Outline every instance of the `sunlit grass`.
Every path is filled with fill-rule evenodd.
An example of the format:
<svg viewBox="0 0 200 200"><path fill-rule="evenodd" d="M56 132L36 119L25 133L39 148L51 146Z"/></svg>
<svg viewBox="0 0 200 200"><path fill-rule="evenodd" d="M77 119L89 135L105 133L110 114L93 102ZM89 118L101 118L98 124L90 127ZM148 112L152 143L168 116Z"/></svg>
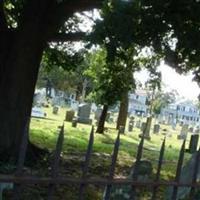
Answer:
<svg viewBox="0 0 200 200"><path fill-rule="evenodd" d="M31 121L31 131L30 138L34 143L43 148L47 148L51 151L55 148L56 142L58 135L59 130L58 128L64 123L65 127L65 137L63 147L63 152L67 154L74 153L84 153L87 148L89 136L91 130L91 126L87 125L79 124L77 128L73 128L69 122L64 122L65 115L66 109L63 108L59 110L59 115L53 115L50 108L46 108L47 117L53 120L39 119L33 118ZM171 134L171 137L166 137L166 147L164 158L165 163L163 166L162 174L167 177L173 175L176 169L176 166L179 155L179 151L183 141L181 140L177 140L177 134L181 131L179 126L176 131L172 130L170 126L162 125L160 134L151 134L151 141L145 140L144 144L143 159L151 160L155 169L156 169L159 156L160 150L164 137L165 137L162 133L164 128L168 130ZM137 148L140 141L139 134L141 133L139 129L135 128L132 133L128 132L124 135L121 135L121 139L118 162L123 165L123 163L129 163L131 167L137 153ZM117 135L117 131L112 128L105 132L105 134L95 134L93 152L111 154L113 150L115 140ZM190 155L186 153L185 156L185 160L189 159ZM112 127L116 126L113 124L106 124L106 126ZM188 145L188 141L186 145Z"/></svg>

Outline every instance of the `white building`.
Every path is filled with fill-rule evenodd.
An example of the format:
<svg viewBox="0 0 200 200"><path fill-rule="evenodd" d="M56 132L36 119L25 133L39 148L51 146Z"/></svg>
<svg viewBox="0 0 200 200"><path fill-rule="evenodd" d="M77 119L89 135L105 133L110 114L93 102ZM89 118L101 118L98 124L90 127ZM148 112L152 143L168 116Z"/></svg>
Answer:
<svg viewBox="0 0 200 200"><path fill-rule="evenodd" d="M189 101L183 101L181 102L177 102L174 104L169 105L168 107L162 110L161 115L166 121L167 119L167 123L170 123L175 120L176 121L180 123L192 125L199 125L200 123L200 113L198 109L194 104L193 102Z"/></svg>
<svg viewBox="0 0 200 200"><path fill-rule="evenodd" d="M144 90L136 90L135 93L130 93L129 96L129 108L128 110L130 114L138 115L142 115L142 116L147 114L147 112L148 106L146 105L147 97L147 92Z"/></svg>

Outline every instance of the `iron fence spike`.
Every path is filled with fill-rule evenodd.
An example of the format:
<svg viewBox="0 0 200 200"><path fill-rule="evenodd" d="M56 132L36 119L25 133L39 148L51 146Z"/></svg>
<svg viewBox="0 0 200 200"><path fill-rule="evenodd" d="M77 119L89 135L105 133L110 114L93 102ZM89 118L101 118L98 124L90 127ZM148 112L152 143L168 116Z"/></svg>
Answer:
<svg viewBox="0 0 200 200"><path fill-rule="evenodd" d="M86 155L85 157L85 161L82 172L82 177L83 179L86 178L88 172L89 166L90 161L93 147L94 139L94 126L92 126L90 134L89 139ZM85 184L80 184L79 191L79 200L82 200L84 198L84 194L83 194L84 192Z"/></svg>
<svg viewBox="0 0 200 200"><path fill-rule="evenodd" d="M15 171L15 176L21 176L23 172L23 169L25 161L26 154L28 142L29 127L30 123L30 118L28 118L24 129L22 138L20 147L18 159L16 173ZM14 200L20 200L21 194L21 185L19 184L14 184Z"/></svg>
<svg viewBox="0 0 200 200"><path fill-rule="evenodd" d="M192 184L195 184L197 180L198 171L199 167L200 155L200 147L199 149L196 153L195 160L194 170L193 171ZM192 200L194 199L195 191L195 187L191 187L189 195L189 199Z"/></svg>
<svg viewBox="0 0 200 200"><path fill-rule="evenodd" d="M165 151L165 147L166 137L165 137L162 144L161 148L160 153L158 164L157 172L155 180L155 182L158 182L160 179L160 173L163 162L164 153ZM155 200L156 198L158 187L159 186L155 186L153 189L152 196L152 200Z"/></svg>
<svg viewBox="0 0 200 200"><path fill-rule="evenodd" d="M115 169L116 164L119 150L120 142L120 131L118 131L118 133L115 143L113 152L112 156L112 160L109 173L109 179L113 179L114 175ZM105 191L104 200L108 200L110 199L110 195L112 186L111 184L108 184L106 187Z"/></svg>
<svg viewBox="0 0 200 200"><path fill-rule="evenodd" d="M62 149L64 138L64 123L61 127L57 141L56 146L54 157L54 161L52 165L51 176L52 178L56 178L58 175L58 170L59 166L60 156ZM53 197L55 190L55 184L50 184L48 188L48 200L52 200L53 198Z"/></svg>
<svg viewBox="0 0 200 200"><path fill-rule="evenodd" d="M186 140L184 140L180 151L179 158L176 171L175 181L178 183L179 183L180 179L182 166L184 158L185 146ZM173 187L172 198L170 199L175 200L176 200L178 191L178 186L175 186Z"/></svg>

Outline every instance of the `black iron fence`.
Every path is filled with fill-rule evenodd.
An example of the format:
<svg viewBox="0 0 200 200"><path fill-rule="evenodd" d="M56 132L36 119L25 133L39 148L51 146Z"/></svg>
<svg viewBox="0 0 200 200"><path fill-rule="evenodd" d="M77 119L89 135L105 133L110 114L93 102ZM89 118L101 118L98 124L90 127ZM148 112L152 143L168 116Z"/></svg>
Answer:
<svg viewBox="0 0 200 200"><path fill-rule="evenodd" d="M165 139L164 139L160 149L160 153L157 166L157 171L154 180L144 181L140 181L138 178L138 172L140 164L142 157L144 141L144 137L142 137L138 147L134 169L131 177L125 179L119 178L114 178L116 164L120 145L120 133L118 133L114 146L111 165L109 171L109 178L88 178L88 171L92 154L93 145L94 141L94 128L92 127L89 139L87 150L85 156L84 165L82 171L82 175L80 178L70 177L59 177L59 163L61 155L63 142L64 138L64 124L60 129L58 137L55 151L54 158L51 169L51 176L47 177L40 177L23 175L23 171L27 145L28 131L29 128L27 124L24 132L21 145L16 172L12 175L0 175L0 183L14 183L14 200L20 200L22 194L21 189L22 185L31 184L43 185L48 186L47 197L48 200L52 200L55 193L56 185L77 185L79 188L78 196L77 199L81 200L85 199L84 195L84 191L87 185L98 185L105 186L104 196L104 200L109 200L111 195L112 187L119 185L128 185L132 187L129 199L132 200L136 199L136 188L151 188L151 199L154 200L158 199L157 197L159 188L164 186L168 187L172 187L171 200L177 200L178 188L181 187L189 187L190 189L188 200L189 199L193 200L196 190L200 187L200 183L197 182L197 176L199 167L200 155L200 150L195 155L195 162L192 177L191 176L192 181L185 182L181 182L180 180L185 150L185 139L183 142L179 155L175 178L173 181L164 181L160 179L165 149Z"/></svg>

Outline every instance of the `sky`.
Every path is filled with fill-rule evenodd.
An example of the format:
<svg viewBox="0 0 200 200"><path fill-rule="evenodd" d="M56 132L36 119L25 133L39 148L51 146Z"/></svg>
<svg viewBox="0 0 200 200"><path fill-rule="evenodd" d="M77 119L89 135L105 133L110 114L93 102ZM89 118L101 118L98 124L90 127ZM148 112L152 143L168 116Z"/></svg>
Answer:
<svg viewBox="0 0 200 200"><path fill-rule="evenodd" d="M164 84L163 90L165 91L169 91L175 89L179 93L180 97L182 97L189 100L193 100L196 101L198 96L200 93L200 88L197 84L196 82L192 81L193 76L192 75L192 74L185 75L181 75L179 74L173 69L163 63L162 62L158 69L161 71L162 75L162 81ZM135 78L142 82L143 83L148 79L148 75L147 71L142 71L135 74Z"/></svg>

